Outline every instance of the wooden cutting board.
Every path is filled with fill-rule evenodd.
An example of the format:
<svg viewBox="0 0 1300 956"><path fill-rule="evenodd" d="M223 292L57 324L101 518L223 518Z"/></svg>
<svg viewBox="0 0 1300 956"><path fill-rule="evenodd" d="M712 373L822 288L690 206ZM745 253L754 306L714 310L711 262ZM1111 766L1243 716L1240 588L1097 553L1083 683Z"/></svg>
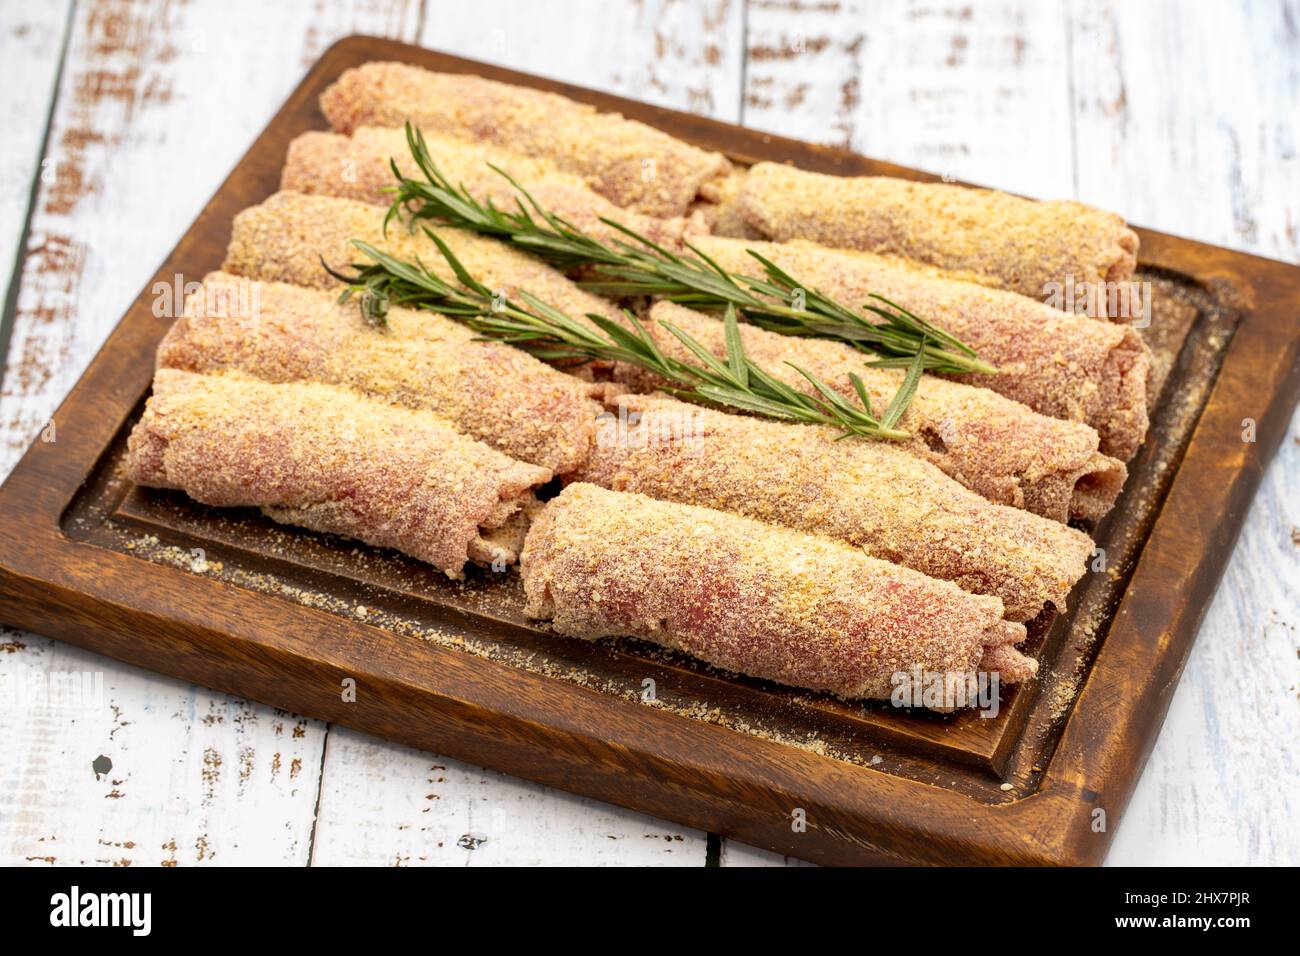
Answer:
<svg viewBox="0 0 1300 956"><path fill-rule="evenodd" d="M884 704L853 704L726 674L639 642L587 644L558 637L524 620L517 578L481 574L460 585L403 556L273 525L253 512L208 510L179 495L136 489L119 478L126 437L147 396L155 348L171 320L153 315L157 282L196 281L222 261L233 214L275 192L287 144L304 130L326 128L316 97L345 69L373 59L393 59L548 89L636 118L743 163L775 159L823 172L933 178L912 170L379 39L354 36L328 49L232 173L133 305L74 390L0 490L0 619L157 671L819 862L1066 863L1100 861L1127 803L1263 469L1280 440L1300 390L1300 268L1143 230L1139 279L1150 282L1155 308L1148 336L1158 370L1152 432L1115 511L1094 532L1107 566L1079 583L1065 615L1046 614L1032 625L1029 649L1042 661L1039 680L1005 692L996 717L900 713Z"/></svg>

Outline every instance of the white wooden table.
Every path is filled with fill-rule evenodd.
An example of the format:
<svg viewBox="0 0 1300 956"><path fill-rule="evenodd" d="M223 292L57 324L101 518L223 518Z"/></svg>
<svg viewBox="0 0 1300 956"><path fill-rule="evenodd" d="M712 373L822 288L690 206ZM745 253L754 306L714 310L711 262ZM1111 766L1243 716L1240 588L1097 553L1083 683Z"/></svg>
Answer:
<svg viewBox="0 0 1300 956"><path fill-rule="evenodd" d="M8 349L0 399L0 475L8 473L144 282L309 65L333 40L353 32L380 34L996 186L1045 197L1074 197L1117 210L1140 224L1281 259L1300 260L1300 4L1075 0L960 2L769 0L345 2L0 0L0 129L0 280L6 288L0 346ZM103 707L77 710L0 701L0 862L139 864L782 864L769 853L155 675L27 633L0 633L0 678L28 683L71 672L103 674ZM1110 863L1300 864L1300 418L1296 421L1259 494L1181 682L1164 729L1110 854Z"/></svg>

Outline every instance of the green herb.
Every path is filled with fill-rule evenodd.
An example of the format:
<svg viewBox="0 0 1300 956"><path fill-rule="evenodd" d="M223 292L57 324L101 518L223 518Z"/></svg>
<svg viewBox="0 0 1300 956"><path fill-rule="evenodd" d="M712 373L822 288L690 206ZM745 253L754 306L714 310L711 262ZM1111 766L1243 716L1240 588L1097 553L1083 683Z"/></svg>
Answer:
<svg viewBox="0 0 1300 956"><path fill-rule="evenodd" d="M720 405L783 420L839 427L843 436L906 439L909 433L895 428L914 393L922 371L922 353L918 352L884 416L877 418L860 377L849 376L862 405L855 405L810 373L790 363L812 386L813 392L797 391L754 363L744 352L734 305L728 305L723 316L727 357L722 361L687 333L669 322L660 323L699 361L698 365L665 354L638 320L628 312L626 325L596 313L587 315L594 329L520 290L518 303L503 299L471 275L436 234L424 229L449 265L459 285L445 281L420 262L404 262L358 239L352 243L373 262L353 265L354 274L348 275L323 265L332 276L348 284L339 301L356 298L367 321L384 326L390 305L435 311L464 322L486 339L513 344L551 362L609 361L626 363L658 375L670 384L665 390L685 400Z"/></svg>
<svg viewBox="0 0 1300 956"><path fill-rule="evenodd" d="M809 288L752 249L748 251L763 268L764 278L729 273L696 247L686 245L692 255L677 255L612 219L600 220L630 239L602 242L544 208L504 170L490 166L520 192L515 212L475 200L463 186L455 186L436 168L420 130L406 123L408 147L424 179L403 176L395 161L389 161L398 183L389 190L395 195L384 222L385 228L405 212L413 221L428 219L506 240L562 267L594 266L602 278L583 285L591 291L615 297L656 296L702 309L736 308L752 323L782 334L836 338L882 357L868 364L885 367L911 366L915 354L923 354L923 368L947 373L996 372L961 340L881 296L875 295L857 312L817 290Z"/></svg>

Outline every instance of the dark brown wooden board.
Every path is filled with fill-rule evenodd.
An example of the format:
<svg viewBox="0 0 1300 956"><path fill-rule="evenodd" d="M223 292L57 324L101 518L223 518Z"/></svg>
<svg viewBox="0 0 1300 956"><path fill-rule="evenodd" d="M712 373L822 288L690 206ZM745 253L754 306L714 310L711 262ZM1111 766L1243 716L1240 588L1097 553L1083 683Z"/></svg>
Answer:
<svg viewBox="0 0 1300 956"><path fill-rule="evenodd" d="M1265 464L1281 440L1300 387L1300 268L1141 229L1141 278L1152 282L1156 309L1148 335L1163 380L1151 432L1116 511L1094 533L1108 556L1109 572L1089 575L1075 590L1068 613L1035 621L1030 646L1041 660L1040 679L1005 693L997 717L903 713L881 704L850 703L736 677L636 642L590 644L558 638L521 617L517 579L476 574L462 587L399 555L274 526L250 512L217 512L176 495L131 488L118 474L126 436L148 393L155 349L169 322L153 316L151 280L54 417L56 442L36 441L0 490L0 620L164 673L815 861L830 863L1087 863L1101 860L1151 748L1203 614L1222 572ZM157 272L154 281L197 280L221 263L234 214L275 191L288 142L304 130L325 127L316 98L344 69L374 59L393 59L548 89L642 120L742 162L776 159L818 171L931 178L915 171L380 39L353 36L331 47L311 70ZM344 679L356 680L356 702L343 700ZM656 701L641 699L645 679L655 680ZM1244 419L1255 422L1255 441L1243 441Z"/></svg>

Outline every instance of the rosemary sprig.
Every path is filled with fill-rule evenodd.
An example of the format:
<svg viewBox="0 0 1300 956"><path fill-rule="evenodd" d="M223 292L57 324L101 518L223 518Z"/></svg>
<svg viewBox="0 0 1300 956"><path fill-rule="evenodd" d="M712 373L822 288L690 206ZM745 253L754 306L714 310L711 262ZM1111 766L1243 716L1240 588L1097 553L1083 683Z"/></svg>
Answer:
<svg viewBox="0 0 1300 956"><path fill-rule="evenodd" d="M833 337L882 357L867 364L885 367L909 366L919 351L926 369L949 373L996 372L994 367L978 359L976 352L956 337L881 296L871 295L860 311L854 311L816 289L809 288L754 250L747 250L763 268L764 278L729 273L696 247L688 245L691 255L677 255L611 218L600 220L630 239L603 242L544 208L505 171L488 164L520 192L516 212L479 202L463 187L451 183L434 164L421 131L406 123L407 144L424 179L404 176L394 160L389 161L398 183L389 190L395 195L384 221L385 229L405 211L412 220L431 219L508 241L561 266L595 266L602 279L584 284L592 292L613 296L660 296L685 305L707 309L736 308L752 323L786 335Z"/></svg>
<svg viewBox="0 0 1300 956"><path fill-rule="evenodd" d="M452 270L459 286L443 280L418 260L413 263L395 258L365 242L353 239L353 245L374 262L353 264L354 274L344 274L323 263L330 274L348 285L339 301L357 297L364 317L373 324L384 326L390 305L428 309L462 321L488 339L513 344L549 361L619 361L650 371L673 384L666 390L686 400L724 406L782 420L838 427L844 436L905 440L910 434L895 427L914 395L922 372L921 352L917 354L887 410L877 418L861 378L849 375L862 407L857 406L809 372L790 363L812 386L812 392L797 391L753 362L744 352L734 306L728 304L724 317L727 359L721 360L682 329L668 322L660 323L699 361L698 365L665 354L630 312L626 326L594 312L586 317L595 325L593 329L521 290L518 304L502 298L473 277L438 236L425 229Z"/></svg>

